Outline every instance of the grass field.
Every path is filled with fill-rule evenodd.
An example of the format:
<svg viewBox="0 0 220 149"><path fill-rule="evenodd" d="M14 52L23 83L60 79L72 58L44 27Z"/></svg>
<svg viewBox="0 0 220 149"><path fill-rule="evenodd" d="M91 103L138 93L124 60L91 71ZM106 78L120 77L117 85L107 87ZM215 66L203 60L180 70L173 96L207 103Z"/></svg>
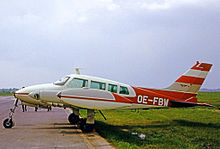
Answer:
<svg viewBox="0 0 220 149"><path fill-rule="evenodd" d="M9 92L5 93L0 93L0 96L13 96L13 93L7 93Z"/></svg>
<svg viewBox="0 0 220 149"><path fill-rule="evenodd" d="M199 92L199 94L197 96L199 102L205 102L210 104L213 105L220 107L220 92Z"/></svg>
<svg viewBox="0 0 220 149"><path fill-rule="evenodd" d="M220 110L216 108L204 107L195 107L191 108L171 108L159 109L141 110L137 112L130 110L107 110L103 112L107 118L106 122L99 113L96 113L96 128L97 132L115 146L120 149L129 148L127 149L140 148L162 148L166 149L181 148L185 149L186 148L198 149L203 148L220 148ZM220 107L220 92L200 92L198 96L200 102L204 102ZM85 110L82 110L81 114L85 115Z"/></svg>
<svg viewBox="0 0 220 149"><path fill-rule="evenodd" d="M132 110L108 110L102 111L107 118L106 122L99 113L96 113L96 129L98 133L119 149L152 148L159 149L157 148L167 149L180 148L184 149L188 148L195 149L205 148L220 149L220 111L218 108L202 107L195 107L191 108L167 108L161 109L139 110L139 112ZM201 92L197 95L199 102L204 102L209 104L214 105L220 108L220 92ZM10 96L13 94L7 93L0 93L0 96ZM86 114L86 110L81 110L80 112L84 117Z"/></svg>

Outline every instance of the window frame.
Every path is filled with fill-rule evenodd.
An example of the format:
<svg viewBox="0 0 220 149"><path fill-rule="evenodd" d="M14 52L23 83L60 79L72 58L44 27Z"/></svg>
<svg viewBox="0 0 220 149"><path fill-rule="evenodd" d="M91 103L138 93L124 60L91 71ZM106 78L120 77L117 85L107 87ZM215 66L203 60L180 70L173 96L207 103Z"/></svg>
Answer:
<svg viewBox="0 0 220 149"><path fill-rule="evenodd" d="M108 83L108 91L115 93L118 93L118 85L110 83ZM113 87L116 86L116 90L115 91L117 92L114 92L114 88L112 89L111 87L111 90L109 90L109 86L113 86Z"/></svg>
<svg viewBox="0 0 220 149"><path fill-rule="evenodd" d="M64 77L63 77L53 83L54 85L58 85L62 86L66 84L70 79L72 77L66 76ZM65 80L64 81L64 79L65 79Z"/></svg>
<svg viewBox="0 0 220 149"><path fill-rule="evenodd" d="M106 83L92 80L91 79L90 83L90 88L95 89L106 90ZM100 84L99 87L100 88L95 88L91 87L92 86L92 82ZM103 89L100 87L104 86L104 89Z"/></svg>
<svg viewBox="0 0 220 149"><path fill-rule="evenodd" d="M129 95L129 91L128 87L124 86L121 86L120 84L119 90L119 94L125 95ZM124 90L121 88L125 88L125 93L120 93ZM121 89L122 89L122 90L121 91Z"/></svg>
<svg viewBox="0 0 220 149"><path fill-rule="evenodd" d="M70 80L69 81L66 85L67 87L72 88L82 88L90 86L89 85L89 81L90 80L81 78L75 77L74 77ZM82 86L83 87L75 87L67 85L71 82L75 80L74 79L82 80L83 81ZM86 84L86 82L87 82L87 83ZM86 85L86 86L85 87L85 85Z"/></svg>

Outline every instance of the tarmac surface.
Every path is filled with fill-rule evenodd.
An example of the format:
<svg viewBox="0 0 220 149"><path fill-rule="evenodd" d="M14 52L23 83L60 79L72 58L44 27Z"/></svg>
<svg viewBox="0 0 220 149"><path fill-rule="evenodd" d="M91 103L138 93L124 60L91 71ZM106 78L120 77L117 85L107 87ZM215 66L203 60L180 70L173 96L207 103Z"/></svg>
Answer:
<svg viewBox="0 0 220 149"><path fill-rule="evenodd" d="M0 128L0 148L5 149L10 149L14 148L19 149L53 149L51 148L58 149L62 148L91 149L110 149L114 147L109 144L106 140L99 136L96 132L88 133L84 133L74 125L70 125L67 120L68 112L61 108L54 108L49 112L45 109L40 109L35 113L34 108L28 107L28 112L22 112L20 104L16 109L13 120L15 121L15 126L10 129L4 129L3 124ZM13 101L14 103L13 97L7 96L0 96L0 120L2 123L4 119L8 117L9 110L13 105Z"/></svg>

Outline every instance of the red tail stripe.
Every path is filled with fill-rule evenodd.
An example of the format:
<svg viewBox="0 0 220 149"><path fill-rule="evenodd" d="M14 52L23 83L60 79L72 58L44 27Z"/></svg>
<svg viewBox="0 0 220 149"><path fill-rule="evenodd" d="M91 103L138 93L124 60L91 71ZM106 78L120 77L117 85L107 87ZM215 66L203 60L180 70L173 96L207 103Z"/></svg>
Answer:
<svg viewBox="0 0 220 149"><path fill-rule="evenodd" d="M191 68L191 69L205 71L209 71L211 69L212 65L213 64L202 63L196 62L198 63Z"/></svg>
<svg viewBox="0 0 220 149"><path fill-rule="evenodd" d="M200 78L188 76L181 76L180 78L176 80L176 82L187 83L191 84L202 85L202 83L203 83L205 79L204 78Z"/></svg>

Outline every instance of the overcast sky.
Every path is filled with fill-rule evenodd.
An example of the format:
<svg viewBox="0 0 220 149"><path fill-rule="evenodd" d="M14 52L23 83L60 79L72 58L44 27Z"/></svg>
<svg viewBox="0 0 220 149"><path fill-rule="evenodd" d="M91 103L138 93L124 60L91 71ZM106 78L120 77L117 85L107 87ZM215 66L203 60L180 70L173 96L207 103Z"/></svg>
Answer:
<svg viewBox="0 0 220 149"><path fill-rule="evenodd" d="M81 73L84 74L102 77L136 86L141 86L155 88L163 88L168 86L199 60L201 62L206 62L214 64L202 88L220 88L220 0L214 0L114 0L38 0L0 0L0 64L1 68L0 79L0 88L4 88L15 87L19 88L23 86L52 82L67 74L75 73L74 67L82 67Z"/></svg>

